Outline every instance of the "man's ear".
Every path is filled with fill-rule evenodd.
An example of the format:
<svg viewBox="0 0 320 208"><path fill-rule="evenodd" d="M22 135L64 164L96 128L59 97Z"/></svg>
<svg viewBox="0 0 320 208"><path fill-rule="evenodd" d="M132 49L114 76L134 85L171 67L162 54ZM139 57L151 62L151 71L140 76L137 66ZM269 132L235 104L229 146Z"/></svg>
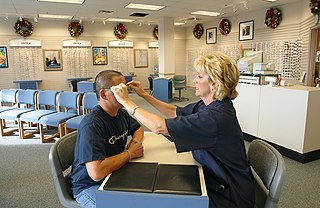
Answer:
<svg viewBox="0 0 320 208"><path fill-rule="evenodd" d="M103 89L101 89L99 93L100 97L105 100L107 99L107 95L106 92L108 92Z"/></svg>

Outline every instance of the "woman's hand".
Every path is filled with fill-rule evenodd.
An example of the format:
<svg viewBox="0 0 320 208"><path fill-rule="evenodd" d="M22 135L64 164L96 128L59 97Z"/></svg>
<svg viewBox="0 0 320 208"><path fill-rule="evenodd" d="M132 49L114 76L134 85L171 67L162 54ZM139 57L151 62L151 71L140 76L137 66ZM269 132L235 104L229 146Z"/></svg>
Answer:
<svg viewBox="0 0 320 208"><path fill-rule="evenodd" d="M116 86L112 86L111 89L111 90L113 93L118 102L123 105L123 103L125 103L128 99L129 101L128 92L126 85L122 83L120 83L120 84Z"/></svg>
<svg viewBox="0 0 320 208"><path fill-rule="evenodd" d="M138 81L131 81L127 83L127 86L133 89L134 89L134 90L138 95L142 97L143 95L147 94L142 87L141 83Z"/></svg>

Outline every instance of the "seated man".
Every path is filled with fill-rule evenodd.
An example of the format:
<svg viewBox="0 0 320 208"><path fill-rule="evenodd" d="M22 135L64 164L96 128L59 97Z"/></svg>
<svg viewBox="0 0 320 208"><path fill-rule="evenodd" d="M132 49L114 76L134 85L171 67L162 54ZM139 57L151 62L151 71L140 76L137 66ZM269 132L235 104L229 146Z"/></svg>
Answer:
<svg viewBox="0 0 320 208"><path fill-rule="evenodd" d="M106 70L101 72L97 75L95 80L96 92L98 99L98 104L81 122L78 131L78 135L75 150L74 159L70 176L72 194L80 205L84 207L96 207L95 193L107 175L120 168L129 161L134 158L143 157L143 147L141 142L144 135L144 130L137 121L133 119L123 107L115 98L110 89L111 86L115 86L121 83L125 83L125 77L119 72L111 70ZM126 148L127 139L128 135L132 135L132 139Z"/></svg>

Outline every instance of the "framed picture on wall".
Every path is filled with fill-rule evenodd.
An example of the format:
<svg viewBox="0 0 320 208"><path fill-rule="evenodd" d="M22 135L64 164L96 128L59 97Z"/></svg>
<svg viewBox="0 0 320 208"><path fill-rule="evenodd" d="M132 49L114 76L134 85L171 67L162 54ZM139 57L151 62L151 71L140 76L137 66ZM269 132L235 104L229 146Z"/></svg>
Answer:
<svg viewBox="0 0 320 208"><path fill-rule="evenodd" d="M217 27L213 27L215 28L210 28L206 29L206 44L216 44L217 42Z"/></svg>
<svg viewBox="0 0 320 208"><path fill-rule="evenodd" d="M47 71L61 71L63 70L62 59L62 51L60 50L43 50L44 58L44 70Z"/></svg>
<svg viewBox="0 0 320 208"><path fill-rule="evenodd" d="M7 52L7 48L5 47L0 47L0 68L8 68L8 61Z"/></svg>
<svg viewBox="0 0 320 208"><path fill-rule="evenodd" d="M148 50L146 49L134 49L134 64L135 68L147 68L148 66Z"/></svg>
<svg viewBox="0 0 320 208"><path fill-rule="evenodd" d="M93 56L93 65L106 65L108 64L107 55L107 48L105 47L94 47L92 48Z"/></svg>
<svg viewBox="0 0 320 208"><path fill-rule="evenodd" d="M239 24L239 41L252 40L253 40L254 36L254 20L249 20L251 21L241 22Z"/></svg>

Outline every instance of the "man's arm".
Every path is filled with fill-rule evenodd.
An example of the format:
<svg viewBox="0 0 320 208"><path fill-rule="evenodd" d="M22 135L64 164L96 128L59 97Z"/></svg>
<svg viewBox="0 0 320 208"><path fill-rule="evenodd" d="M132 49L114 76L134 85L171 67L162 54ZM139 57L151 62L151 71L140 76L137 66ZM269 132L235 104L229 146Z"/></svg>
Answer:
<svg viewBox="0 0 320 208"><path fill-rule="evenodd" d="M88 173L92 180L97 181L99 181L104 178L109 174L120 168L129 161L134 158L138 158L143 156L143 147L141 142L143 138L144 134L144 131L142 127L141 127L135 131L132 140L135 142L130 143L125 151L121 153L104 159L105 160L100 160L88 162L85 164L87 169Z"/></svg>

